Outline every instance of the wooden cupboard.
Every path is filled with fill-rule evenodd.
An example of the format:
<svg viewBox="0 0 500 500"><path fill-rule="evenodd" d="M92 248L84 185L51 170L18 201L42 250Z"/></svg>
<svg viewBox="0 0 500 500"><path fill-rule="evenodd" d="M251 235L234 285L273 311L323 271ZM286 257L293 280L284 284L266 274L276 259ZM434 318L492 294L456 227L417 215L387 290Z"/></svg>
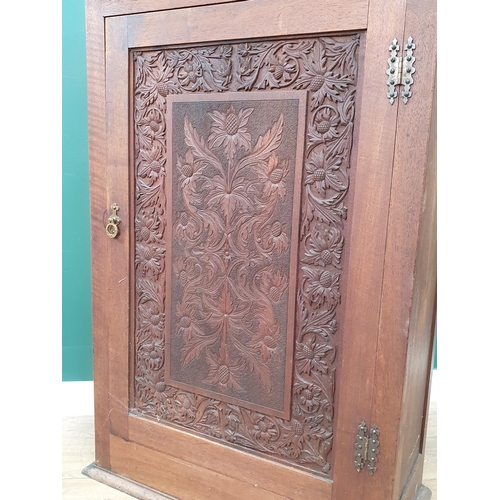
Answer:
<svg viewBox="0 0 500 500"><path fill-rule="evenodd" d="M430 491L421 484L436 304L435 168L436 164L436 17L434 1L342 0L218 0L87 0L87 38L91 207L96 460L83 473L140 498L219 499L365 499L374 500L430 498Z"/></svg>

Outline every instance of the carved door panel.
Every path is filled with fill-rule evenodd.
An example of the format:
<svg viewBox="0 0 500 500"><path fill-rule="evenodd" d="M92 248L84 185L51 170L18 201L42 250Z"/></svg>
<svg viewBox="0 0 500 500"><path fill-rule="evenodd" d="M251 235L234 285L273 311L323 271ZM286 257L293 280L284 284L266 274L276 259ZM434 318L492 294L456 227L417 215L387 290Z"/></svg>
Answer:
<svg viewBox="0 0 500 500"><path fill-rule="evenodd" d="M362 495L366 478L355 474L353 440L358 422L371 412L376 360L365 352L376 345L377 334L367 340L367 330L375 331L380 299L368 300L371 289L380 293L383 266L373 258L385 243L385 232L369 231L368 210L379 228L385 225L397 118L386 96L383 67L379 97L364 79L372 64L364 62L381 39L392 41L395 25L402 34L404 8L397 9L388 20L372 15L373 40L367 39L368 2L279 2L251 1L109 17L105 18L106 143L101 164L105 166L93 195L99 207L117 202L121 219L118 238L94 237L95 273L106 268L106 278L95 278L94 294L110 294L106 308L94 305L96 360L96 465L177 498L241 498L243 488L245 498L346 498L345 485L357 480L349 495ZM356 184L369 207L354 202L353 186L360 155L364 155L366 173ZM379 173L370 170L378 161L385 162ZM220 24L221 17L231 18L232 24ZM369 115L381 110L375 124Z"/></svg>

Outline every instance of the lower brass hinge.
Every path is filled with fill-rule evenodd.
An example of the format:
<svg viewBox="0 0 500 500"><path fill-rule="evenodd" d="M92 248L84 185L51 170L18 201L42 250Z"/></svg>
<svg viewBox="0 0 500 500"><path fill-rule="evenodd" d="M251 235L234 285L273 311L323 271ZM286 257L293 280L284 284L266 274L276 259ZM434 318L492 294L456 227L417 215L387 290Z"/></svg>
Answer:
<svg viewBox="0 0 500 500"><path fill-rule="evenodd" d="M363 420L358 426L358 432L356 436L355 449L354 453L355 457L354 465L359 473L366 465L370 475L373 475L377 468L375 465L378 460L379 448L379 431L377 425L373 424L369 432L366 424Z"/></svg>

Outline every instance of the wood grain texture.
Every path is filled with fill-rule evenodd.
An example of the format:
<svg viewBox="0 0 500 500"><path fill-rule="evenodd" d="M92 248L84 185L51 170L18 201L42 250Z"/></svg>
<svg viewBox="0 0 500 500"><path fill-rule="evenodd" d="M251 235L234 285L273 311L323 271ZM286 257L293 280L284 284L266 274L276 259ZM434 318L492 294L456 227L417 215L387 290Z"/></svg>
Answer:
<svg viewBox="0 0 500 500"><path fill-rule="evenodd" d="M387 2L365 0L321 2L313 7L303 0L295 2L255 0L194 7L179 11L177 0L159 2L166 10L120 17L124 12L137 12L153 4L128 1L123 3L88 1L89 137L92 192L93 299L96 394L96 460L99 465L156 489L175 495L187 490L188 498L240 498L243 487L249 498L311 498L396 500L406 484L405 495L419 494L425 421L426 379L430 365L430 354L434 271L428 272L433 265L433 175L426 175L430 123L433 83L435 51L431 2L419 5L414 0ZM145 422L128 416L130 371L129 328L134 315L130 310L130 241L131 214L122 212L121 234L115 241L106 238L103 223L113 202L130 207L129 150L128 48L214 41L366 29L364 66L356 108L357 143L355 160L354 197L348 205L352 226L344 249L349 256L346 281L342 285L343 339L339 353L341 365L335 376L340 383L335 395L335 443L333 453L333 491L330 483L281 465L266 470L266 460L227 448L222 458L217 456L221 445L193 435L176 439L169 449L170 438L180 431ZM414 77L413 96L405 107L398 100L392 107L386 97L385 77L373 78L387 67L388 46L393 39L411 35L422 52ZM379 425L383 442L376 475L358 474L353 465L354 433L361 419ZM117 17L106 19L106 48L104 40L104 9L107 5ZM263 487L248 487L256 477L263 477ZM104 76L105 65L109 83L105 94ZM240 475L231 466L231 459L237 461ZM232 23L221 23L219 19L231 17ZM274 483L271 471L277 471Z"/></svg>
<svg viewBox="0 0 500 500"><path fill-rule="evenodd" d="M429 354L432 350L431 327L435 288L435 242L432 221L433 217L432 206L434 202L432 190L428 193L427 203L431 208L426 221L421 220L426 176L435 79L436 36L435 31L435 3L431 0L427 2L408 2L404 40L411 36L419 42L418 79L415 73L413 95L407 105L399 103L398 118L385 258L374 386L375 390L370 421L377 423L384 438L384 445L379 456L379 468L371 480L377 494L373 496L374 500L398 499L421 450L422 415L425 409L425 391L430 369ZM422 255L427 265L422 267L417 278L416 266L419 243L422 247Z"/></svg>
<svg viewBox="0 0 500 500"><path fill-rule="evenodd" d="M404 21L405 2L388 3L383 0L370 2L363 79L357 104L359 124L358 146L353 184L354 195L350 212L351 222L350 237L346 246L348 258L344 306L344 338L340 353L341 361L338 376L342 383L338 385L337 404L336 442L334 450L334 483L332 499L367 498L371 489L372 477L357 472L354 466L354 445L357 426L362 420L380 425L379 421L370 421L370 407L373 393L381 294L393 164L393 146L397 120L397 107L389 104L386 97L385 80L372 77L387 65L388 47L394 36L402 36Z"/></svg>
<svg viewBox="0 0 500 500"><path fill-rule="evenodd" d="M228 476L224 473L220 474L153 450L132 442L128 442L115 436L111 436L111 467L112 471L146 485L159 491L168 491L171 496L184 500L241 500L243 490L246 500L284 500L285 497L262 488L257 483L252 486Z"/></svg>
<svg viewBox="0 0 500 500"><path fill-rule="evenodd" d="M107 131L106 138L107 156L106 160L107 170L108 200L107 207L116 202L120 207L119 215L122 221L119 227L121 233L114 239L107 239L107 251L111 260L107 273L109 280L107 290L108 296L106 302L107 307L108 341L109 388L110 392L109 415L111 429L119 429L122 437L127 438L128 388L128 369L129 344L128 334L130 322L129 316L130 272L130 220L132 216L129 206L128 101L128 52L126 42L126 19L122 17L106 19L106 121Z"/></svg>
<svg viewBox="0 0 500 500"><path fill-rule="evenodd" d="M307 33L328 33L361 30L366 27L368 0L353 0L347 3L341 0L317 3L313 8L308 0L296 0L292 2L285 0L275 0L271 2L264 0L252 0L252 1L202 7L194 9L161 12L150 14L129 15L129 45L133 47L175 44L182 40L188 40L192 43L220 40L233 40ZM231 23L221 23L220 19L231 19ZM296 14L303 11L303 15ZM169 29L165 30L166 25Z"/></svg>
<svg viewBox="0 0 500 500"><path fill-rule="evenodd" d="M82 471L82 474L90 478L113 488L121 492L131 495L131 496L140 500L175 500L173 497L156 491L152 489L104 469L99 467L94 464L91 464Z"/></svg>
<svg viewBox="0 0 500 500"><path fill-rule="evenodd" d="M262 488L290 498L327 498L331 489L331 482L304 472L291 469L283 465L259 458L242 451L228 448L223 445L198 436L194 436L184 431L164 426L156 422L135 417L131 417L129 423L129 437L131 441L143 443L147 447L164 453L170 457L179 459L207 469L219 474L223 474L246 483L252 487L257 484ZM246 474L240 474L243 469Z"/></svg>
<svg viewBox="0 0 500 500"><path fill-rule="evenodd" d="M101 2L102 6L102 14L106 17L142 12L151 12L176 9L197 7L214 4L222 4L249 0L122 0L118 1L114 0L105 0Z"/></svg>
<svg viewBox="0 0 500 500"><path fill-rule="evenodd" d="M107 299L108 279L107 270L110 264L104 227L106 203L108 199L106 169L106 126L105 103L104 22L100 10L100 2L96 0L87 0L86 5L87 37L86 42L87 64L87 96L88 102L89 148L91 229L92 283L92 323L94 356L93 373L95 382L94 391L95 396L96 460L102 467L109 467L108 391L108 347L107 326L105 320Z"/></svg>
<svg viewBox="0 0 500 500"><path fill-rule="evenodd" d="M81 474L82 470L94 460L95 450L95 435L93 417L89 415L62 417L62 499L67 500L131 500L131 496L99 482L93 480ZM426 439L424 469L422 482L432 490L432 500L438 500L437 485L437 401L432 401L430 407ZM301 499L316 498L320 497L309 497L304 493ZM269 480L272 484L273 479L271 475ZM294 487L290 483L289 488ZM286 490L282 492L286 495Z"/></svg>
<svg viewBox="0 0 500 500"><path fill-rule="evenodd" d="M350 149L352 140L355 89L359 35L341 37L305 38L210 46L133 52L137 77L136 106L136 214L137 254L135 258L137 291L136 350L136 411L251 449L329 475L333 409L332 403L338 323L336 309L341 300L337 287L341 277L346 207L348 197ZM288 290L288 322L299 327L289 331L287 363L294 366L293 414L284 421L271 417L267 409L260 413L237 408L169 387L161 377L163 362L167 368L189 354L189 361L218 341L204 324L208 316L202 312L218 291L199 296L208 285L199 271L211 260L210 275L222 263L222 268L239 254L239 263L251 249L253 265L283 251L291 245L291 256L298 250L300 261L296 291L292 272ZM219 181L225 174L221 163L206 147L190 124L178 118L177 133L168 122L174 106L189 107L191 120L199 114L209 120L214 101L228 99L244 101L253 110L240 135L228 136L218 123L218 138L243 137L260 136L261 152L253 155L250 177L256 173L265 196L248 204L246 191L241 189L249 178L241 176L235 194ZM284 140L293 151L297 146L284 130L277 115L265 126L272 134L256 129L252 118L260 100L297 96L306 97L303 88L309 88L305 156L300 147L294 179L295 200L302 196L302 219L299 225L299 202L285 225L288 236L281 230L285 216L280 202L281 221L265 222L273 215L264 215L266 203L270 209L287 191L282 176L293 176L292 166L266 159ZM239 200L239 221L247 206L253 215L236 233L236 226L225 231L211 193L196 191L210 184L216 199ZM279 282L268 272L255 276L264 287L260 295L263 312L285 291L287 270L281 268ZM257 360L252 366L264 382L270 382L259 361L270 353L264 344L255 344L252 358ZM252 302L252 291L243 283L244 272L230 294L238 303ZM190 137L190 160L186 151L176 154L173 137L186 127ZM186 286L185 296L174 305L165 305L163 282L167 284L166 302L179 286ZM192 244L204 246L202 261L194 254L186 260L184 250ZM176 203L177 211L172 210L179 182L186 188L184 204ZM200 156L220 173L212 179L204 175ZM209 320L214 326L214 314L223 317L218 304L211 303ZM177 235L189 236L185 244L171 248ZM242 315L226 334L232 335L246 316ZM234 366L233 384L244 377L236 371L243 367ZM227 70L222 75L216 71L222 57ZM210 228L211 239L206 242L202 224ZM179 331L174 320L182 317L184 326ZM181 353L177 361L168 356L168 351ZM226 238L229 243L224 252L217 249ZM178 344L183 337L195 350ZM221 363L224 378L232 371ZM171 328L165 339L163 329L163 322ZM289 340L296 341L295 359ZM159 161L166 161L164 178ZM300 226L300 245L294 235ZM168 153L178 160L162 160ZM239 349L251 353L242 341ZM225 206L230 214L234 207L231 203ZM297 300L297 320L292 310ZM235 113L226 115L238 123ZM204 129L210 146L210 130ZM298 113L302 122L306 109ZM247 165L242 157L236 165ZM267 85L274 90L261 92ZM271 281L283 290L273 289ZM247 383L253 385L251 372ZM300 176L305 163L303 182ZM166 111L167 123L161 118ZM219 257L227 254L227 262ZM204 94L194 92L203 88Z"/></svg>

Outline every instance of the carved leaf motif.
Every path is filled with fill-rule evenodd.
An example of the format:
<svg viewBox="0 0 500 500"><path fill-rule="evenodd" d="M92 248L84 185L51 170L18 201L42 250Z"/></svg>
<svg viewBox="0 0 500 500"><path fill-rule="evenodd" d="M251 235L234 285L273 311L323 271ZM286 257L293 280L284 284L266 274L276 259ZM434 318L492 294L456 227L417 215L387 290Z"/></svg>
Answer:
<svg viewBox="0 0 500 500"><path fill-rule="evenodd" d="M183 289L182 300L184 307L193 308L195 300L200 314L197 322L205 333L199 334L188 327L183 333L184 344L181 350L182 368L200 358L204 352L210 369L204 383L224 389L232 388L239 392L244 390L238 382L241 370L247 367L250 373L254 373L267 391L271 393L272 387L268 364L272 361L269 352L252 340L252 322L260 322L262 331L270 333L263 325L268 319L260 314L258 292L251 284L240 266L247 264L247 240L251 226L259 223L259 219L251 216L258 190L252 190L252 184L244 173L245 169L264 167L266 161L281 143L283 124L283 115L257 140L255 146L251 149L251 137L246 127L254 108L242 108L237 112L231 103L226 111L213 110L207 114L212 120L211 132L207 140L201 136L185 116L184 121L184 140L188 149L185 160L179 159L178 166L181 173L181 190L187 193L183 196L187 211L196 199L217 238L205 241L203 256L198 251L198 241L193 244L185 240L182 232L176 233L185 250L186 257L195 261L202 270L209 266L215 272L205 273L201 285L202 294L193 295L187 280L181 282ZM234 230L243 217L254 221L247 228L242 239L233 239ZM279 253L284 252L287 242L286 235L275 225L273 234L282 240L281 245L273 244ZM269 192L270 216L280 193ZM233 165L236 148L250 152ZM253 254L254 261L257 265L267 258L264 252ZM221 261L219 251L221 246L232 260ZM216 173L209 178L205 172L212 166ZM271 333L262 339L272 345L273 337ZM216 151L223 149L224 159L216 157ZM234 272L238 278L237 286L233 281ZM267 308L272 318L273 308Z"/></svg>

